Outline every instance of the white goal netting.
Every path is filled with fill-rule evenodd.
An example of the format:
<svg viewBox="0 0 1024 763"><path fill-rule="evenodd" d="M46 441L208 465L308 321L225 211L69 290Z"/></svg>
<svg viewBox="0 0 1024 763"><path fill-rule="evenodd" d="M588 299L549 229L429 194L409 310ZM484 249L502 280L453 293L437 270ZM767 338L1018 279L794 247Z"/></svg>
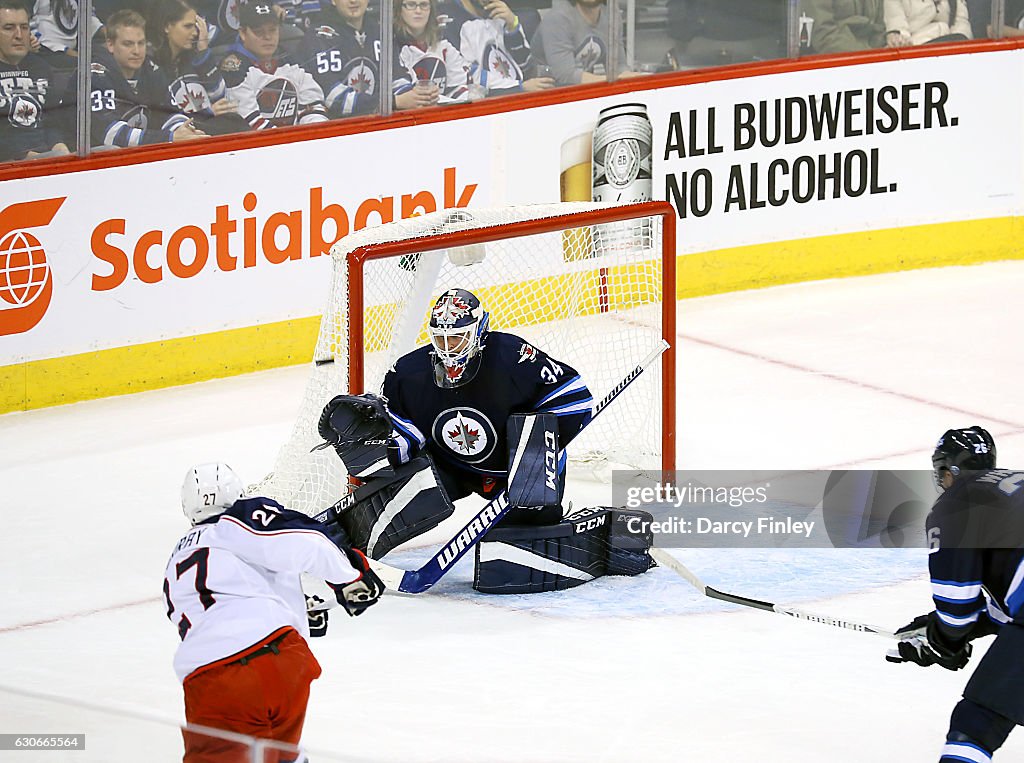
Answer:
<svg viewBox="0 0 1024 763"><path fill-rule="evenodd" d="M589 202L481 209L446 210L351 233L332 247L333 273L329 302L323 314L311 374L293 433L280 451L273 473L252 489L311 515L335 503L347 490L347 473L332 449L309 452L321 441L316 428L323 406L337 393L379 392L384 374L397 358L428 341L425 329L430 306L445 289L457 287L473 291L491 315L490 330L515 333L579 371L598 401L663 339L666 310L675 310L674 282L666 293L661 217L655 214L622 221L599 223L602 215L622 213L623 208ZM567 448L572 461L607 461L647 468L661 468L666 432L663 420L664 394L660 365L653 366Z"/></svg>

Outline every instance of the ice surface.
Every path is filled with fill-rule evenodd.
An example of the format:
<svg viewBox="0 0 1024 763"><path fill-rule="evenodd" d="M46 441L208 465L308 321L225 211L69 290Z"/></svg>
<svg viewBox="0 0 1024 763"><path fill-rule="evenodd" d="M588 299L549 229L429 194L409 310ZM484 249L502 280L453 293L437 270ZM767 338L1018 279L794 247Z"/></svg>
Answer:
<svg viewBox="0 0 1024 763"><path fill-rule="evenodd" d="M949 717L969 674L884 663L886 640L707 600L666 569L637 578L602 579L569 592L488 598L471 592L471 567L464 561L429 594L389 597L359 620L334 612L328 637L312 642L325 674L314 686L304 740L340 759L387 761L893 761L935 761ZM0 470L5 520L0 542L0 683L174 720L183 718L181 692L170 666L178 635L165 616L159 588L166 557L185 527L177 502L181 476L196 461L224 460L253 482L267 471L289 431L302 394L305 367L0 417ZM1024 321L1020 292L1024 263L995 264L811 283L686 301L679 304L679 464L686 468L928 468L931 446L944 429L980 423L994 432L1004 466L1024 463L1024 398L1018 393L1023 367L1015 331ZM915 550L679 550L675 552L711 586L891 628L930 608L924 554ZM0 692L0 733L86 731L95 742L79 753L0 753L0 760L169 761L181 758L176 734L147 724L38 703ZM577 505L608 503L611 488L591 479L575 479L567 492ZM1024 735L1017 731L996 760L1024 760ZM389 560L415 565L428 550L400 551ZM456 517L433 536L451 534Z"/></svg>

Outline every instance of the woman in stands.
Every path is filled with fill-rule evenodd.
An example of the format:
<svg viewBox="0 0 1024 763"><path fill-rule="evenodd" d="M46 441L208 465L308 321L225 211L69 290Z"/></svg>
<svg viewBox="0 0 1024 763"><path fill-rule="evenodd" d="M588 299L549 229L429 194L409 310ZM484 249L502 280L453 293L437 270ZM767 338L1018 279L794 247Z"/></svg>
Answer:
<svg viewBox="0 0 1024 763"><path fill-rule="evenodd" d="M438 24L436 0L394 0L395 59L392 87L396 110L413 109L440 104L463 102L468 101L469 65L456 47L441 37Z"/></svg>
<svg viewBox="0 0 1024 763"><path fill-rule="evenodd" d="M173 102L184 112L192 117L197 127L208 134L224 134L248 130L248 126L237 112L237 104L225 97L225 83L216 61L210 50L211 38L218 33L218 28L207 23L186 0L158 0L154 7L152 28L155 36L153 61L165 72Z"/></svg>

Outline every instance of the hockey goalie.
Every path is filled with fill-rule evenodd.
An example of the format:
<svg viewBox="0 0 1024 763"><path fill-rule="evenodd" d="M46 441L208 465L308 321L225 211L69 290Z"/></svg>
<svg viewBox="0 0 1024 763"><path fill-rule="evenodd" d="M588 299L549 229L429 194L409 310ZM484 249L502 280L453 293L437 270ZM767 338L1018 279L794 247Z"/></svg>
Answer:
<svg viewBox="0 0 1024 763"><path fill-rule="evenodd" d="M474 589L488 593L524 593L568 589L603 575L637 575L652 567L650 532L630 533L626 527L651 524L626 522L632 517L651 518L643 512L603 507L587 508L564 515L562 503L566 461L564 448L587 424L592 414L592 395L577 371L516 335L488 331L488 314L474 294L458 288L444 292L432 307L428 324L429 343L400 358L385 376L382 395L339 396L328 402L318 422L324 448L332 445L356 484L337 517L352 545L377 560L397 546L433 528L454 513L453 502L474 494L490 500L505 491L510 508L507 514L476 546Z"/></svg>

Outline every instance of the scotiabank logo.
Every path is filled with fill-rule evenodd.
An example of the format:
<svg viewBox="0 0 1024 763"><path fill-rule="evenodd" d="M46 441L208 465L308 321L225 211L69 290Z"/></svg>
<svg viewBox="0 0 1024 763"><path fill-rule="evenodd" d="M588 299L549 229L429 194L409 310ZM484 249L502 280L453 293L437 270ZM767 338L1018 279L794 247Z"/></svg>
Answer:
<svg viewBox="0 0 1024 763"><path fill-rule="evenodd" d="M0 336L27 332L39 323L49 306L52 295L52 275L45 251L38 238L28 230L48 225L67 197L62 197L12 204L0 212Z"/></svg>
<svg viewBox="0 0 1024 763"><path fill-rule="evenodd" d="M440 191L424 189L416 192L365 199L353 208L325 200L322 187L310 187L304 208L288 211L265 209L253 192L242 194L240 209L238 203L218 205L212 211L211 218L201 225L187 225L168 231L158 229L131 234L125 217L105 220L94 228L91 237L91 253L103 263L103 272L92 274L92 291L105 291L120 287L133 274L143 284L157 284L169 276L186 280L214 268L224 272L256 267L266 263L277 265L302 259L304 249L312 258L328 253L333 243L353 230L449 208L468 206L478 186L474 183L459 185L454 167L444 168Z"/></svg>

